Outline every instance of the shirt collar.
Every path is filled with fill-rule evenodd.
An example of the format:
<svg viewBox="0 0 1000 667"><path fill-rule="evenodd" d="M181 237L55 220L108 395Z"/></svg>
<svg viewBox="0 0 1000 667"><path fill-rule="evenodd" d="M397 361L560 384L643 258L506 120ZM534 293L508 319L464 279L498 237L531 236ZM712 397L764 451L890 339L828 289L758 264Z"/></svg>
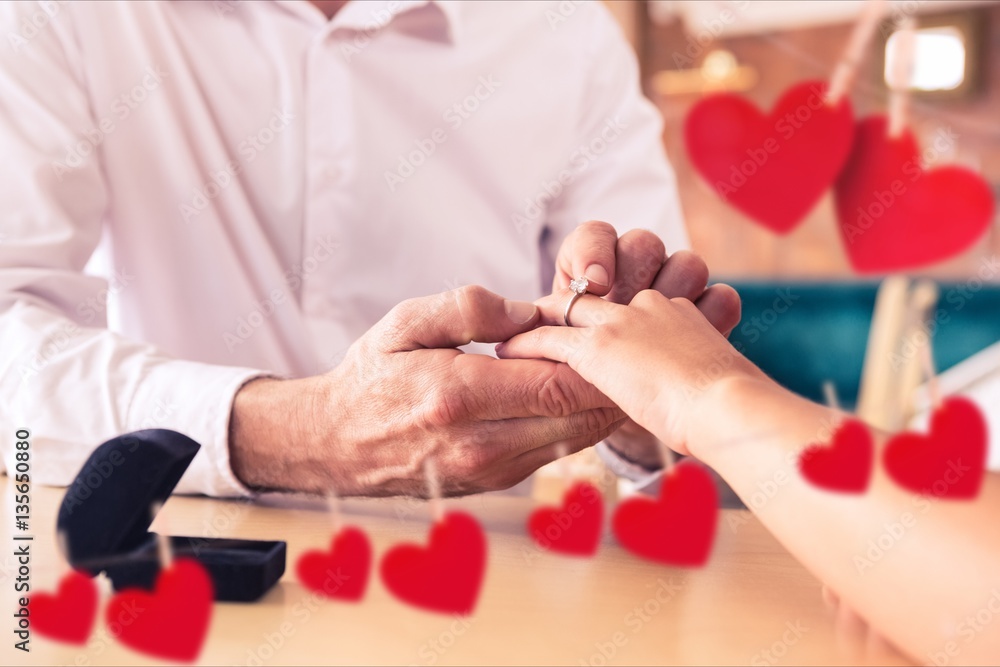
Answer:
<svg viewBox="0 0 1000 667"><path fill-rule="evenodd" d="M429 21L440 21L441 30L429 30L412 33L416 36L433 41L444 41L455 44L460 31L459 3L446 0L351 0L330 20L316 7L306 0L277 0L277 4L300 17L315 23L328 26L331 32L340 29L355 30L361 32L377 31L386 27L402 14L429 6L433 11L429 13Z"/></svg>

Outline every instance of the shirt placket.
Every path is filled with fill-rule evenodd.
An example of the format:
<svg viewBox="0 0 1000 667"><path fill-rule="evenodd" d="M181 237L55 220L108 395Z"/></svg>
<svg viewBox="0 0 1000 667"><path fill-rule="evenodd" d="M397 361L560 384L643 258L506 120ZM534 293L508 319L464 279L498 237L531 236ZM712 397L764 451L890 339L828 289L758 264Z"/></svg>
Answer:
<svg viewBox="0 0 1000 667"><path fill-rule="evenodd" d="M335 286L342 272L346 254L341 241L342 231L351 221L351 204L346 185L352 167L353 105L349 66L339 54L335 37L328 25L310 47L307 55L304 88L306 116L305 155L305 220L300 268L302 283L302 304L318 365L314 372L322 372L339 363L350 342L339 316Z"/></svg>

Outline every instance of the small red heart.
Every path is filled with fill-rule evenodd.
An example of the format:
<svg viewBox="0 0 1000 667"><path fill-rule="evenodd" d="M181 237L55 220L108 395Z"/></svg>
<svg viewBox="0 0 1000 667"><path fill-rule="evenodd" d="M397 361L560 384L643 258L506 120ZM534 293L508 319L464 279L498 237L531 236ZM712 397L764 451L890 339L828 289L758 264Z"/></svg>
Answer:
<svg viewBox="0 0 1000 667"><path fill-rule="evenodd" d="M468 615L474 610L485 571L487 547L485 535L476 519L465 513L451 512L432 527L427 548L413 544L402 544L391 549L382 559L380 571L384 584L397 598L414 606L438 612Z"/></svg>
<svg viewBox="0 0 1000 667"><path fill-rule="evenodd" d="M787 89L769 115L765 115L743 97L730 93L710 94L695 104L687 116L684 131L686 145L693 166L722 199L769 229L780 234L788 233L800 223L834 182L850 153L854 130L853 112L846 96L833 107L825 103L826 84L819 81L805 81Z"/></svg>
<svg viewBox="0 0 1000 667"><path fill-rule="evenodd" d="M973 246L989 228L993 216L994 202L990 188L980 175L964 167L949 165L926 171L922 168L920 149L911 131L906 130L896 139L888 138L886 117L872 116L858 122L853 151L836 184L835 198L840 230L849 259L855 270L862 273L876 273L908 270L926 266L956 256Z"/></svg>
<svg viewBox="0 0 1000 667"><path fill-rule="evenodd" d="M355 527L345 527L332 538L330 551L313 550L303 553L297 563L297 574L303 585L313 591L332 598L354 601L358 601L364 596L369 576L372 554L370 542L364 533Z"/></svg>
<svg viewBox="0 0 1000 667"><path fill-rule="evenodd" d="M988 440L987 425L979 408L965 397L950 397L932 415L928 435L909 432L898 434L887 443L883 456L883 463L888 473L900 486L915 492L951 499L972 499L978 496L984 475Z"/></svg>
<svg viewBox="0 0 1000 667"><path fill-rule="evenodd" d="M28 601L32 628L40 634L55 640L76 644L84 644L91 633L96 615L98 603L98 594L95 582L89 577L79 572L73 571L61 578L55 594L38 592L30 596Z"/></svg>
<svg viewBox="0 0 1000 667"><path fill-rule="evenodd" d="M871 434L866 424L857 420L846 420L839 427L833 437L831 445L813 444L801 452L798 461L799 467L804 477L817 487L830 490L852 493L863 493L868 487L873 466L874 448Z"/></svg>
<svg viewBox="0 0 1000 667"><path fill-rule="evenodd" d="M718 508L717 490L714 481L700 464L684 460L663 476L658 500L636 496L621 503L614 515L612 523L613 532L621 544L632 553L648 559L676 566L697 567L705 564L710 555L715 536Z"/></svg>
<svg viewBox="0 0 1000 667"><path fill-rule="evenodd" d="M105 611L105 618L113 637L116 633L122 643L138 651L155 657L173 661L192 662L198 657L207 633L212 614L213 588L210 578L202 565L191 559L179 559L159 573L153 594L138 588L125 589L111 599Z"/></svg>
<svg viewBox="0 0 1000 667"><path fill-rule="evenodd" d="M558 507L542 507L533 512L528 521L528 531L533 540L542 547L561 553L585 556L591 556L595 554L599 546L603 521L603 499L598 489L586 482L577 482L568 489L564 496L562 506Z"/></svg>

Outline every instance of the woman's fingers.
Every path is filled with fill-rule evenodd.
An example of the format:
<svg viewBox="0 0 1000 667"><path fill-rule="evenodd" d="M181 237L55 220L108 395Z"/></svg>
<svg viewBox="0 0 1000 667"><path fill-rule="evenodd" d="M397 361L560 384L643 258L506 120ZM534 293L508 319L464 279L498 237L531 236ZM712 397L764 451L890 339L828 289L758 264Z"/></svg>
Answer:
<svg viewBox="0 0 1000 667"><path fill-rule="evenodd" d="M626 307L613 303L592 294L584 294L575 300L569 314L569 323L575 327L587 327L603 324L619 309ZM535 302L541 314L539 325L564 326L564 315L573 293L568 290L564 290L542 298Z"/></svg>
<svg viewBox="0 0 1000 667"><path fill-rule="evenodd" d="M708 288L695 303L698 309L715 328L726 336L736 327L741 318L741 300L736 290L726 284L717 284Z"/></svg>
<svg viewBox="0 0 1000 667"><path fill-rule="evenodd" d="M544 326L529 332L515 336L509 340L496 346L497 356L502 359L547 359L558 362L568 363L570 358L585 342L585 338L581 335L584 330L571 327Z"/></svg>

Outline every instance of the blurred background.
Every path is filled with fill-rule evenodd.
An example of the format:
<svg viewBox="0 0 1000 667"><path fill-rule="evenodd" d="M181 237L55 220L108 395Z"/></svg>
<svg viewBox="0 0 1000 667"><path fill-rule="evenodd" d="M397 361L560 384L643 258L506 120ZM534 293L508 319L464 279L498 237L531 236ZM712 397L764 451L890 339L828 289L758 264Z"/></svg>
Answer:
<svg viewBox="0 0 1000 667"><path fill-rule="evenodd" d="M688 159L682 142L683 121L690 107L706 92L725 90L741 93L767 111L788 86L806 79L828 79L842 54L863 2L846 0L788 2L781 0L623 0L606 2L637 51L646 94L658 105L665 119L664 144L676 175L693 245L718 275L733 278L811 277L820 278L852 276L841 247L830 195L792 234L782 237L758 227L722 201L699 180ZM1000 67L1000 42L1000 3L953 0L890 1L887 16L860 65L851 98L857 117L886 110L888 95L884 67L886 46L898 18L914 15L918 29L915 81L926 89L913 89L911 125L922 146L930 145L936 133L947 128L958 135L950 151L940 155L935 163L961 163L980 171L996 191L1000 185ZM940 278L963 278L978 267L983 256L1000 250L997 224L976 249L924 272Z"/></svg>
<svg viewBox="0 0 1000 667"><path fill-rule="evenodd" d="M736 347L780 383L818 402L836 401L877 427L892 432L925 424L930 403L927 382L931 360L944 393L964 393L986 406L1000 404L1000 238L996 217L980 242L962 254L911 275L859 276L852 271L843 248L831 193L827 193L805 221L788 235L780 236L756 224L720 199L697 175L684 147L683 128L689 109L706 94L722 91L738 93L767 113L787 88L806 79L829 81L866 2L847 0L604 0L637 52L645 94L659 107L665 122L662 140L675 173L693 249L706 259L716 281L733 283L743 298L743 320L730 337ZM893 50L891 42L903 19L915 20L914 70L910 82L910 127L924 151L924 168L957 163L981 173L996 198L1000 191L1000 4L994 1L936 0L892 0L857 68L857 77L849 94L856 118L887 111L890 94L886 62ZM994 456L1000 451L1000 417L990 412ZM952 138L929 150L941 133Z"/></svg>

